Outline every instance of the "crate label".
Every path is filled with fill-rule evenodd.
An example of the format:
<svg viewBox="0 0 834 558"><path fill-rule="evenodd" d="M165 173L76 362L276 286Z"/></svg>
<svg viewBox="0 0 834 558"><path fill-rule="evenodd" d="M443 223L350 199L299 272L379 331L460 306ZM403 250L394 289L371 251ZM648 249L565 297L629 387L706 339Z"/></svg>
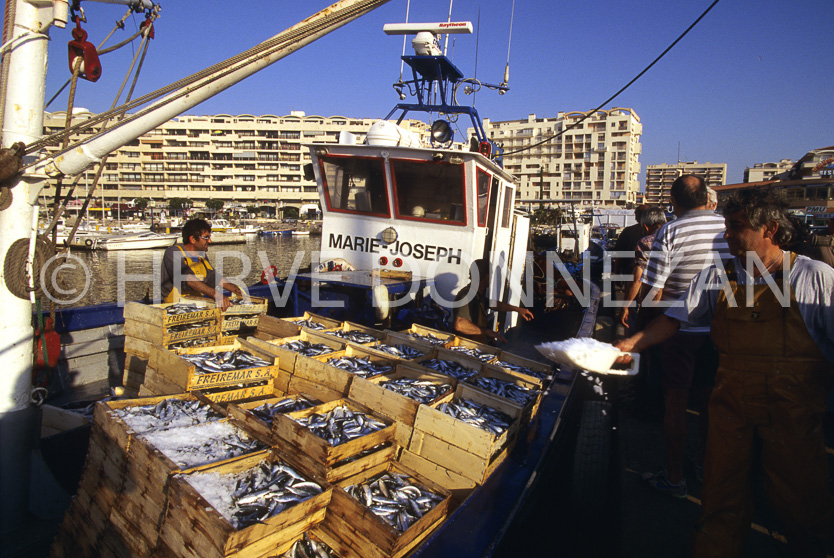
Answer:
<svg viewBox="0 0 834 558"><path fill-rule="evenodd" d="M172 342L183 339L187 339L193 337L207 337L216 334L216 326L206 326L208 327L190 329L182 331L172 332L168 332L168 336L169 342Z"/></svg>
<svg viewBox="0 0 834 558"><path fill-rule="evenodd" d="M273 394L273 387L270 385L265 385L263 386L259 386L228 391L205 394L207 398L214 402L225 402L264 396Z"/></svg>
<svg viewBox="0 0 834 558"><path fill-rule="evenodd" d="M216 313L214 309L205 310L197 312L174 315L166 315L164 321L167 324L183 323L193 321L200 319L207 319L215 316Z"/></svg>
<svg viewBox="0 0 834 558"><path fill-rule="evenodd" d="M191 382L190 389L206 389L211 387L272 379L275 367L262 367L196 375Z"/></svg>

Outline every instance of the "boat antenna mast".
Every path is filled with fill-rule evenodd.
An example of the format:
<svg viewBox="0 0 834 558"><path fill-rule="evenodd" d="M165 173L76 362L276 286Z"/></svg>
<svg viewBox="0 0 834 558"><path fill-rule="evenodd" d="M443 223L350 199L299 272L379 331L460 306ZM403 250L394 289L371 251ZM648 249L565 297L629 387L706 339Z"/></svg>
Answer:
<svg viewBox="0 0 834 558"><path fill-rule="evenodd" d="M438 23L414 23L386 24L382 30L389 35L413 35L412 44L415 50L415 55L403 55L402 59L412 70L412 79L407 81L400 80L392 85L402 101L407 98L406 87L410 95L416 97L416 103L398 103L384 119L390 121L398 111L397 125L401 124L408 112L438 113L442 115L469 115L476 135L470 149L500 163L500 154L497 145L487 138L479 115L475 107L459 105L454 95L460 83L471 83L442 51L438 41L438 34L471 34L473 30L472 22L442 22ZM440 119L433 122L431 130L431 145L443 145L451 143L454 134L448 121ZM477 82L478 85L498 90L501 95L509 89L506 84L496 85Z"/></svg>

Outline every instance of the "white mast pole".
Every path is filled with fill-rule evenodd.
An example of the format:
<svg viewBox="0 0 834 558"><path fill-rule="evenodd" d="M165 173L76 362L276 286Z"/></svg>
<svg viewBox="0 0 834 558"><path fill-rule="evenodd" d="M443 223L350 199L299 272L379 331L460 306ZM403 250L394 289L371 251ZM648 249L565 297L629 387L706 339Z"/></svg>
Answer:
<svg viewBox="0 0 834 558"><path fill-rule="evenodd" d="M0 322L0 354L2 358L3 380L0 384L0 477L0 532L7 533L19 526L26 515L30 474L30 456L36 415L30 401L33 347L32 310L31 301L17 298L6 288L4 279L0 284L0 306L3 310L3 318ZM43 133L43 113L48 36L45 32L52 21L52 5L42 9L24 0L7 0L15 2L15 18L9 47L7 92L2 125L2 147L7 148L19 140L27 144L40 138ZM13 201L10 207L0 213L0 262L4 261L10 245L18 239L29 238L34 207L30 200L30 192L39 193L43 186L43 178L19 177L12 182Z"/></svg>

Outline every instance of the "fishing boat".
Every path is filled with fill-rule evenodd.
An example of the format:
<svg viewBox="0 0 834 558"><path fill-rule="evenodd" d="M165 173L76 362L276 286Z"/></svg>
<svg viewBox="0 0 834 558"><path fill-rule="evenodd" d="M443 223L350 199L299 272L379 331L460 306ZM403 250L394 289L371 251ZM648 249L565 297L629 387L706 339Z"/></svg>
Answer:
<svg viewBox="0 0 834 558"><path fill-rule="evenodd" d="M444 54L437 43L437 34L472 32L471 22L388 25L385 33L415 35L416 54L402 57L413 71L414 79L399 85L417 93L418 103L401 103L372 128L364 145L342 133L338 144L308 144L323 210L322 255L315 271L250 288L250 295L276 298L276 287L290 289L291 302L272 311L297 316L310 309L367 324L394 323L393 309L411 310L411 318L420 318L420 306L449 303L468 280L471 262L486 257L490 265L489 297L520 305L529 223L526 215L514 209L515 178L501 167L498 147L486 137L476 109L455 103L453 91L465 81L464 75ZM486 480L412 553L417 556L444 556L454 549L465 555L488 555L506 532L511 529L536 486L556 442L570 422L577 370L561 369L543 394L539 410L524 438ZM222 77L188 87L186 96L177 94L115 128L36 164L28 172L41 181L17 185L16 192L42 188L48 174L78 175L109 152L383 2L343 1L293 27L293 39L266 55L260 50L234 70L221 63ZM0 353L0 361L8 372L3 387L13 404L0 408L4 423L18 426L2 430L3 512L27 508L27 494L22 488L31 476L31 423L37 410L29 405L33 354L30 303L0 285L0 299L12 324L6 338L15 340ZM64 399L98 398L109 391L114 362L124 361L123 309L115 304L59 310L55 326L65 345ZM587 288L590 303L548 322L517 325L513 313L497 316L492 326L511 339L507 348L524 357L537 357L531 350L536 342L592 334L600 290ZM470 141L456 143L448 121L435 117L430 138L423 138L401 126L409 112L469 116L475 134ZM28 238L30 233L28 196L15 197L18 211L0 215L2 249L7 249L7 238ZM42 134L39 118L27 130L17 130L10 124L7 142ZM40 66L24 58L9 65L15 77ZM16 527L21 519L4 512L4 530ZM29 113L38 115L44 102L33 93ZM317 293L345 304L317 306ZM26 96L18 91L11 91L6 107ZM39 471L50 470L50 464L35 463ZM506 83L489 87L506 92Z"/></svg>
<svg viewBox="0 0 834 558"><path fill-rule="evenodd" d="M136 234L120 235L111 236L97 239L94 243L94 248L107 251L166 248L176 243L180 236L176 234L161 234L149 231Z"/></svg>

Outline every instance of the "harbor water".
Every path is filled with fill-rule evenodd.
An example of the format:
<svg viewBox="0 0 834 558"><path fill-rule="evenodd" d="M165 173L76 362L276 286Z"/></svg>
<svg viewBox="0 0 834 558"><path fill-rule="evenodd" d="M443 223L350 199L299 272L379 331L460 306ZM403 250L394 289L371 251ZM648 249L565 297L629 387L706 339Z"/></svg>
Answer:
<svg viewBox="0 0 834 558"><path fill-rule="evenodd" d="M148 296L154 299L154 283L158 281L164 249L113 251L71 251L71 256L62 267L56 286L62 294L56 308L118 302L121 295L125 301L138 300ZM255 235L247 237L246 243L210 245L208 252L209 259L215 268L225 277L249 285L259 282L264 268L275 265L278 277L285 277L296 269L304 269L310 265L312 255L319 250L321 237L281 235L260 237ZM49 286L51 278L46 278Z"/></svg>

